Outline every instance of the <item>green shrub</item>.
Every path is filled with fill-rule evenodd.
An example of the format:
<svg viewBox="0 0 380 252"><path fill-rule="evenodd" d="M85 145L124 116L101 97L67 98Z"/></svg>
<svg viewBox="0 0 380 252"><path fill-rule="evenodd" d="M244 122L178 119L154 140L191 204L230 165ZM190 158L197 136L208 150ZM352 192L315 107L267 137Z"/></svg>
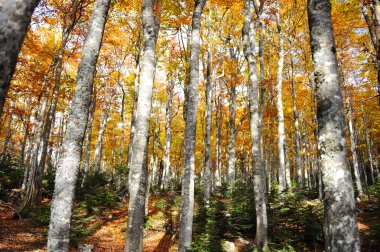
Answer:
<svg viewBox="0 0 380 252"><path fill-rule="evenodd" d="M5 197L7 193L11 190L16 188L20 188L23 179L24 169L19 169L18 164L18 159L10 155L8 155L4 158L0 157L0 198L1 198Z"/></svg>
<svg viewBox="0 0 380 252"><path fill-rule="evenodd" d="M96 190L95 191L95 192L90 194L86 194L83 196L84 200L84 202L86 205L87 214L91 215L92 214L101 214L105 209L109 209L115 207L118 203L119 201L115 191L111 190L107 190L106 188L100 188Z"/></svg>
<svg viewBox="0 0 380 252"><path fill-rule="evenodd" d="M271 207L268 218L269 224L269 234L274 244L272 247L281 251L285 248L287 249L293 247L298 251L313 247L323 247L323 203L318 200L309 200L307 196L311 194L308 192L288 192L284 194L283 198L274 199L271 203ZM293 250L284 250L288 252Z"/></svg>
<svg viewBox="0 0 380 252"><path fill-rule="evenodd" d="M243 234L254 233L255 227L255 205L253 191L253 183L249 181L245 182L239 181L230 185L230 189L226 191L229 202L227 209L230 215L229 220L228 218L229 223L230 231L233 235L240 236Z"/></svg>
<svg viewBox="0 0 380 252"><path fill-rule="evenodd" d="M34 209L30 215L30 219L34 225L35 224L37 226L48 227L50 220L50 204L43 204Z"/></svg>

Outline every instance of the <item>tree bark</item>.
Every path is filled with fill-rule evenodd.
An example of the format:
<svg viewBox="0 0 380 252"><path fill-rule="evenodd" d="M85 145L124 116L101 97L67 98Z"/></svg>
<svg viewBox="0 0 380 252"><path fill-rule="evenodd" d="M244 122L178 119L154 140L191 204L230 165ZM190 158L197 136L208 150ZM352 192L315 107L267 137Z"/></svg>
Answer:
<svg viewBox="0 0 380 252"><path fill-rule="evenodd" d="M358 231L353 187L351 174L347 164L347 156L345 134L343 101L340 83L340 78L336 54L334 35L332 26L331 9L331 4L329 0L308 0L308 15L314 71L315 83L317 90L318 143L319 147L320 161L324 186L325 224L324 228L325 236L325 247L326 251L360 251L360 245Z"/></svg>
<svg viewBox="0 0 380 252"><path fill-rule="evenodd" d="M236 88L235 83L231 83L231 87L229 90L229 137L228 158L228 182L234 182L236 178L236 137L237 133L235 121L236 119L236 106L237 108L236 99Z"/></svg>
<svg viewBox="0 0 380 252"><path fill-rule="evenodd" d="M55 186L51 209L50 225L49 226L47 251L69 251L69 238L70 226L75 189L76 182L80 164L82 148L87 122L94 77L105 26L110 5L111 0L97 0L94 7L90 20L82 57L78 70L76 87L73 100L71 104L71 111L69 116L67 129L62 146L62 154L58 161L55 180Z"/></svg>
<svg viewBox="0 0 380 252"><path fill-rule="evenodd" d="M303 181L302 170L302 162L300 148L300 139L299 120L299 116L297 108L297 104L296 91L295 85L294 64L293 59L292 57L291 64L291 70L292 80L291 80L293 107L293 113L294 119L295 133L296 153L296 164L297 180L300 185L302 185Z"/></svg>
<svg viewBox="0 0 380 252"><path fill-rule="evenodd" d="M18 164L18 168L21 169L22 169L25 163L24 164L25 155L25 151L28 138L30 133L29 130L30 115L29 114L28 120L24 121L24 129L25 131L22 142L21 141L20 155Z"/></svg>
<svg viewBox="0 0 380 252"><path fill-rule="evenodd" d="M134 135L132 138L129 181L129 192L130 196L129 200L128 219L126 243L126 252L133 252L142 251L143 247L144 213L145 205L147 175L148 141L150 126L150 119L152 104L153 85L155 72L156 46L159 30L159 16L156 17L154 11L155 4L161 5L159 1L151 0L143 0L142 5L142 19L144 38L141 62L141 70L138 97L137 100Z"/></svg>
<svg viewBox="0 0 380 252"><path fill-rule="evenodd" d="M81 186L83 186L84 182L85 181L89 171L90 163L90 151L92 139L92 132L94 117L95 112L96 108L96 96L97 92L95 88L92 92L92 95L90 100L90 104L88 120L86 130L86 142L84 152L84 157L82 171L83 169L83 176Z"/></svg>
<svg viewBox="0 0 380 252"><path fill-rule="evenodd" d="M366 147L367 155L370 171L371 182L374 183L375 183L374 172L374 167L372 153L370 141L370 135L367 123L367 119L364 113L364 110L362 106L362 117L365 133L366 143ZM378 176L380 175L378 174L377 174Z"/></svg>
<svg viewBox="0 0 380 252"><path fill-rule="evenodd" d="M9 117L7 126L6 131L3 147L2 152L2 160L4 161L5 159L8 146L9 141L11 136L11 128L13 120L13 116L12 113Z"/></svg>
<svg viewBox="0 0 380 252"><path fill-rule="evenodd" d="M34 140L35 142L31 151L31 156L29 165L28 170L29 168L29 174L28 181L25 194L22 200L20 207L15 211L15 215L22 216L27 216L32 208L40 204L41 199L42 179L42 172L39 168L38 163L38 157L43 130L44 117L46 112L48 100L48 96L45 96L42 105L41 109L41 113L37 122L36 130Z"/></svg>
<svg viewBox="0 0 380 252"><path fill-rule="evenodd" d="M96 145L94 155L94 166L95 172L100 172L101 170L102 149L102 147L103 137L106 129L108 117L109 117L109 108L103 108L103 111L101 116ZM109 106L107 105L106 105L107 107Z"/></svg>
<svg viewBox="0 0 380 252"><path fill-rule="evenodd" d="M169 184L170 176L170 153L171 149L172 127L172 107L174 88L174 82L175 81L171 80L168 87L166 91L167 95L166 108L166 115L165 134L164 159L164 163L163 176L161 185L163 189L167 189Z"/></svg>
<svg viewBox="0 0 380 252"><path fill-rule="evenodd" d="M266 200L265 168L263 167L261 139L259 127L260 125L259 102L259 91L257 67L255 50L256 30L256 26L253 20L253 0L244 0L244 14L243 37L244 54L248 64L249 76L248 83L250 115L250 128L251 146L252 164L254 183L254 192L256 215L256 230L255 241L257 250L269 251L268 244L268 230Z"/></svg>
<svg viewBox="0 0 380 252"><path fill-rule="evenodd" d="M0 27L0 118L1 118L3 111L5 101L16 66L18 55L21 49L34 10L37 6L40 0L0 0L0 23L2 24Z"/></svg>
<svg viewBox="0 0 380 252"><path fill-rule="evenodd" d="M222 164L222 121L223 119L221 106L221 94L218 94L217 98L216 99L216 137L217 141L216 150L216 167L214 176L215 178L215 185L219 188L222 184L222 176L221 174Z"/></svg>
<svg viewBox="0 0 380 252"><path fill-rule="evenodd" d="M376 56L377 76L377 87L378 95L377 93L379 105L380 105L380 0L372 0L373 7L372 9L373 19L375 27L375 31L377 42L378 43L374 44L376 52Z"/></svg>
<svg viewBox="0 0 380 252"><path fill-rule="evenodd" d="M127 165L130 170L132 158L132 147L133 139L135 131L136 119L136 114L139 92L139 87L140 63L136 62L135 72L134 87L134 99L132 109L132 113L130 127L130 136L128 150ZM130 179L127 180L130 181Z"/></svg>
<svg viewBox="0 0 380 252"><path fill-rule="evenodd" d="M209 206L209 202L211 194L211 147L212 120L212 78L211 80L212 54L210 44L211 43L210 39L211 35L211 25L209 25L208 30L208 35L207 58L206 82L205 94L206 102L206 115L205 122L206 120L205 141L205 166L204 183L205 183L204 200L206 206ZM211 21L211 18L208 19Z"/></svg>
<svg viewBox="0 0 380 252"><path fill-rule="evenodd" d="M350 101L349 94L345 94L347 95L346 102L347 100L347 110L348 124L350 140L350 148L352 156L354 174L356 187L359 195L360 197L363 193L363 191L361 182L361 178L360 174L359 165L356 147L356 140L352 116L352 106Z"/></svg>
<svg viewBox="0 0 380 252"><path fill-rule="evenodd" d="M287 187L286 179L284 146L285 142L285 132L284 117L282 95L283 69L284 65L284 36L282 31L281 22L280 5L278 0L277 0L275 4L276 8L276 20L279 39L279 54L278 59L277 80L277 84L276 88L277 94L277 103L276 101L278 124L278 144L279 174L279 189L282 193Z"/></svg>
<svg viewBox="0 0 380 252"><path fill-rule="evenodd" d="M192 229L194 210L194 183L195 161L195 150L196 134L199 93L199 62L200 40L201 18L202 12L207 0L195 0L194 13L193 11L190 49L189 82L186 88L185 130L184 155L184 171L182 179L182 187L181 208L179 230L179 243L178 252L185 252L190 251L192 240Z"/></svg>
<svg viewBox="0 0 380 252"><path fill-rule="evenodd" d="M68 24L64 28L60 45L57 54L53 60L52 64L53 66L53 76L54 84L51 101L51 104L47 113L46 120L43 133L41 155L39 164L39 169L43 173L46 161L47 151L48 151L49 141L51 133L52 125L55 121L55 115L58 101L58 97L61 84L61 77L63 69L64 69L62 60L63 56L66 46L69 41L69 37L77 22L77 12L80 11L79 7L81 3L77 0L72 0L71 13ZM64 20L64 24L66 24L66 20Z"/></svg>

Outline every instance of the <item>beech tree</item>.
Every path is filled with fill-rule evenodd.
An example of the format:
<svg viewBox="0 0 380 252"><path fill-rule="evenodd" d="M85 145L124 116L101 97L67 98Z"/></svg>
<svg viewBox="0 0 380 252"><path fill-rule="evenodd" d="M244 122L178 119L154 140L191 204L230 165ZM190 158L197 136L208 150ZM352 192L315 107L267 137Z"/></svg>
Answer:
<svg viewBox="0 0 380 252"><path fill-rule="evenodd" d="M82 58L78 69L77 80L74 96L71 106L71 111L68 120L68 124L62 147L62 155L58 161L56 174L54 194L51 207L51 213L47 247L48 251L69 251L69 240L70 226L76 182L80 164L82 148L87 122L89 111L91 95L93 88L93 83L98 57L102 42L103 35L111 0L97 0L92 13L84 46Z"/></svg>
<svg viewBox="0 0 380 252"><path fill-rule="evenodd" d="M254 185L254 191L256 215L256 230L255 241L257 249L265 251L269 249L268 246L267 227L268 229L267 219L266 198L265 171L263 166L262 153L262 145L259 126L260 126L259 101L259 90L258 86L259 80L258 76L255 45L257 24L253 21L255 9L258 16L261 15L264 2L258 7L255 2L251 0L244 0L244 15L243 37L244 53L248 64L249 76L248 82L249 94L250 118L250 129L251 145L252 161Z"/></svg>
<svg viewBox="0 0 380 252"><path fill-rule="evenodd" d="M156 47L160 25L160 14L156 15L154 11L155 6L160 6L162 2L153 0L143 0L142 7L143 43L143 48L141 54L141 59L140 64L141 66L138 95L136 107L135 122L134 130L130 150L131 154L130 159L129 188L129 202L126 247L126 252L138 251L142 251L143 247L143 237L144 221L147 174L148 146L148 141L150 126L150 119L152 104L153 85L155 73Z"/></svg>
<svg viewBox="0 0 380 252"><path fill-rule="evenodd" d="M195 162L194 158L195 150L196 130L199 94L199 62L200 40L201 18L205 4L207 0L195 0L194 12L192 17L191 36L190 48L189 81L186 88L186 94L185 123L184 161L184 171L182 179L182 186L181 209L180 217L179 240L178 252L185 252L191 250L192 234L192 227L194 211L194 182Z"/></svg>
<svg viewBox="0 0 380 252"><path fill-rule="evenodd" d="M324 225L325 239L325 247L326 251L360 251L360 246L358 230L356 218L356 208L351 173L347 165L347 158L344 119L344 114L343 103L335 44L331 14L331 5L330 0L308 0L308 15L314 71L314 77L317 90L318 144L324 189L325 221Z"/></svg>
<svg viewBox="0 0 380 252"><path fill-rule="evenodd" d="M32 15L40 0L0 0L0 21L2 24L0 27L0 118L2 115L4 105L10 85L16 67L18 55L21 49L29 24L30 24Z"/></svg>

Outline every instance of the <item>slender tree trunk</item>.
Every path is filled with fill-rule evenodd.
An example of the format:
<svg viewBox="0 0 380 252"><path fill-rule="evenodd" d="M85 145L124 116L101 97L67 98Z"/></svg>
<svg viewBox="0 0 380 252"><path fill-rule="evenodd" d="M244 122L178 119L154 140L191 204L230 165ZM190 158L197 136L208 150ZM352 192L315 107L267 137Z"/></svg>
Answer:
<svg viewBox="0 0 380 252"><path fill-rule="evenodd" d="M347 156L345 134L343 101L340 84L340 77L338 67L332 23L331 14L331 4L329 0L308 0L308 15L315 80L315 84L317 88L318 122L318 141L320 157L320 162L324 187L325 221L324 231L325 233L325 247L326 251L360 251L360 246L356 214L356 210L352 180L349 168L347 166Z"/></svg>
<svg viewBox="0 0 380 252"><path fill-rule="evenodd" d="M135 74L134 85L134 99L132 108L132 112L130 128L130 136L128 150L127 165L130 170L132 158L132 147L133 139L135 131L136 120L137 106L139 94L139 87L140 79L139 81L140 69L140 63L136 62Z"/></svg>
<svg viewBox="0 0 380 252"><path fill-rule="evenodd" d="M30 136L28 140L28 147L26 153L27 153L26 157L25 166L24 176L22 185L21 189L25 190L28 182L30 166L30 161L32 153L33 145L33 144L35 137L36 126L35 119L38 115L38 113L39 109L36 109L34 113L32 110L32 113L33 115L31 119L32 129ZM39 107L38 105L37 108Z"/></svg>
<svg viewBox="0 0 380 252"><path fill-rule="evenodd" d="M122 101L120 114L121 122L121 138L119 158L119 168L117 176L118 176L117 187L118 190L120 190L122 177L121 179L122 174L122 170L121 170L124 164L125 141L125 119L124 115L125 109L125 93L124 88L120 82L120 86L122 91ZM119 77L120 80L120 75ZM120 74L120 70L119 73Z"/></svg>
<svg viewBox="0 0 380 252"><path fill-rule="evenodd" d="M206 116L205 121L206 119L205 143L205 169L204 180L205 184L204 201L206 204L206 206L209 206L209 202L211 194L211 147L212 122L212 80L211 78L212 56L210 44L211 43L210 39L211 35L211 26L209 26L208 31L208 36L207 59L206 82L205 94L206 100Z"/></svg>
<svg viewBox="0 0 380 252"><path fill-rule="evenodd" d="M25 131L22 142L21 141L20 156L18 164L18 168L21 169L22 169L25 163L24 164L25 156L25 151L27 143L27 142L29 135L29 129L30 115L28 119L28 120L24 122L24 127Z"/></svg>
<svg viewBox="0 0 380 252"><path fill-rule="evenodd" d="M20 207L15 211L15 215L22 216L27 216L32 208L40 204L41 198L42 183L41 185L40 180L42 181L42 172L39 168L38 163L38 159L43 128L44 118L46 111L48 101L48 97L45 95L41 109L41 113L37 122L36 132L34 140L35 142L33 148L31 152L31 158L29 166L29 176L25 194L22 200Z"/></svg>
<svg viewBox="0 0 380 252"><path fill-rule="evenodd" d="M223 117L222 119L221 102L221 96L219 93L216 99L216 136L217 140L216 153L216 167L214 176L215 178L215 186L220 187L222 183L221 168L222 170L222 123Z"/></svg>
<svg viewBox="0 0 380 252"><path fill-rule="evenodd" d="M249 77L248 81L250 114L250 127L251 145L252 165L254 181L254 192L256 215L256 233L255 237L256 249L265 251L269 250L268 245L268 236L267 231L268 227L267 218L266 199L265 170L263 166L261 144L261 139L259 127L260 122L259 105L259 95L258 82L259 84L255 51L256 29L255 24L253 21L253 2L250 0L244 0L244 11L243 42L245 57L248 63Z"/></svg>
<svg viewBox="0 0 380 252"><path fill-rule="evenodd" d="M359 196L363 194L363 191L361 181L359 166L357 153L356 146L356 141L353 123L352 116L352 109L350 100L348 96L350 94L347 94L347 110L348 124L350 139L350 149L352 154L354 173L356 186Z"/></svg>
<svg viewBox="0 0 380 252"><path fill-rule="evenodd" d="M94 164L95 172L100 172L102 155L102 147L103 137L106 129L108 117L109 117L109 110L108 108L104 108L101 116L99 128L98 133L97 141L94 154Z"/></svg>
<svg viewBox="0 0 380 252"><path fill-rule="evenodd" d="M200 40L201 18L202 12L207 0L195 0L195 3L192 21L191 40L190 45L189 82L186 89L185 131L184 154L184 172L182 180L182 189L181 208L179 230L179 243L178 252L185 252L190 251L192 240L192 229L194 210L194 183L195 161L195 146L196 136L199 88L199 62Z"/></svg>
<svg viewBox="0 0 380 252"><path fill-rule="evenodd" d="M170 153L171 149L172 127L172 104L174 89L174 82L175 81L171 80L166 92L167 92L166 111L165 137L164 156L164 166L163 173L162 184L161 184L163 189L167 189L169 184L170 176Z"/></svg>
<svg viewBox="0 0 380 252"><path fill-rule="evenodd" d="M370 140L370 136L366 117L364 113L363 106L362 109L362 117L364 126L366 142L366 147L368 162L370 170L370 175L372 184L373 183L375 183L374 172L374 167L372 154Z"/></svg>
<svg viewBox="0 0 380 252"><path fill-rule="evenodd" d="M128 221L126 243L126 252L133 252L142 251L143 246L144 213L145 205L147 174L148 142L150 127L150 119L152 104L153 85L155 72L156 46L159 30L159 16L155 18L154 10L155 4L161 5L154 0L143 0L142 5L142 20L144 36L144 40L141 61L141 70L139 88L136 111L135 123L135 130L130 149L131 153L129 181L129 194L130 192L128 215Z"/></svg>
<svg viewBox="0 0 380 252"><path fill-rule="evenodd" d="M5 101L16 66L18 55L20 51L31 20L32 15L34 10L40 1L38 0L0 0L0 23L2 24L0 27L0 97L0 118L1 118L3 111Z"/></svg>
<svg viewBox="0 0 380 252"><path fill-rule="evenodd" d="M302 185L303 181L302 170L302 162L300 150L300 139L299 120L299 116L297 108L297 102L296 93L295 82L294 67L294 63L292 58L291 62L292 80L291 82L292 86L292 91L293 109L294 123L295 129L295 133L296 153L296 165L297 179L298 183Z"/></svg>
<svg viewBox="0 0 380 252"><path fill-rule="evenodd" d="M282 31L281 22L280 5L278 0L275 2L276 8L276 18L279 40L279 54L278 59L277 80L277 84L276 88L277 94L277 101L276 105L277 109L278 127L278 145L279 171L279 188L280 192L284 191L287 187L286 182L285 159L284 147L285 141L285 132L284 117L282 97L283 68L284 66L284 36Z"/></svg>
<svg viewBox="0 0 380 252"><path fill-rule="evenodd" d="M236 178L236 134L237 132L235 124L236 116L236 106L237 108L236 99L236 88L234 83L232 83L232 85L229 91L229 134L230 138L229 140L228 161L228 181L230 182L234 182Z"/></svg>
<svg viewBox="0 0 380 252"><path fill-rule="evenodd" d="M8 146L9 141L11 136L11 128L13 120L13 116L12 113L9 117L7 126L6 131L3 147L2 152L2 159L4 162L6 154Z"/></svg>
<svg viewBox="0 0 380 252"><path fill-rule="evenodd" d="M83 55L78 70L76 87L73 100L71 104L71 111L69 116L67 129L62 146L62 156L59 158L56 173L55 186L51 209L50 225L49 226L47 251L69 251L69 235L75 189L76 182L80 164L82 148L87 122L94 77L100 49L102 43L103 33L111 0L97 0L91 15L87 36L84 44Z"/></svg>
<svg viewBox="0 0 380 252"><path fill-rule="evenodd" d="M154 130L153 131L152 146L151 165L150 169L151 171L149 174L150 179L149 180L151 184L148 188L150 188L151 185L154 186L156 185L157 180L157 176L158 156L158 149L160 146L159 137L160 133L160 129L159 120L157 116L155 118Z"/></svg>
<svg viewBox="0 0 380 252"><path fill-rule="evenodd" d="M284 144L285 160L285 167L286 179L287 187L290 188L291 188L291 176L290 163L289 152L287 142L285 138Z"/></svg>
<svg viewBox="0 0 380 252"><path fill-rule="evenodd" d="M44 128L42 141L41 156L39 164L39 168L43 173L45 165L47 153L48 149L52 126L54 124L59 92L61 84L61 77L63 69L64 69L62 59L63 61L63 55L71 33L74 28L77 21L77 13L79 10L80 1L79 3L78 0L72 0L71 13L67 25L64 29L61 42L57 54L53 60L52 64L53 68L53 75L54 85L52 95L51 104L47 113L46 120ZM64 20L65 25L67 20ZM39 181L40 184L43 181ZM42 179L42 176L39 177Z"/></svg>
<svg viewBox="0 0 380 252"><path fill-rule="evenodd" d="M378 43L374 44L376 51L376 56L377 76L377 87L378 95L377 93L379 105L380 105L380 0L372 0L373 7L372 9L373 19L375 27L376 41Z"/></svg>
<svg viewBox="0 0 380 252"><path fill-rule="evenodd" d="M96 107L96 89L94 89L90 100L90 104L89 113L86 131L86 142L84 152L84 157L82 171L83 169L83 176L81 185L83 186L84 182L85 181L89 171L90 163L90 151L92 139L92 131L94 118Z"/></svg>

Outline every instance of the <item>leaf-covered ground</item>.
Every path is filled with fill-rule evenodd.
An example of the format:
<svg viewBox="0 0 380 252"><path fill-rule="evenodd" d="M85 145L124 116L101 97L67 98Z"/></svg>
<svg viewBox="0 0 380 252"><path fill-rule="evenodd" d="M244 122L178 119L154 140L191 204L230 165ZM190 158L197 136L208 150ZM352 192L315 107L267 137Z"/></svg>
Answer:
<svg viewBox="0 0 380 252"><path fill-rule="evenodd" d="M75 221L75 233L79 233L85 236L82 240L80 235L76 237L71 249L73 251L79 251L78 246L87 245L91 246L93 251L123 251L128 209L126 204L121 204L120 206L110 210L105 211L100 214L78 221L78 216L74 217ZM144 241L144 251L149 252L153 252L176 251L176 242L178 234L178 198L170 195L163 199L153 198L149 205L149 215L146 222L146 229ZM47 225L42 227L30 219L16 220L11 219L12 215L12 206L2 203L0 206L0 251L46 251L46 241ZM380 211L379 200L375 198L371 202L364 200L359 204L358 215L358 223L360 232L362 247L362 251L376 251L380 246ZM218 211L221 209L224 199L217 198L215 212L209 213L213 216L219 216L215 218L215 223L211 223L211 228L221 229L225 221L225 217L221 218ZM236 251L242 251L246 246L245 241L253 242L251 238L245 236L245 239L231 239L235 245ZM200 232L202 223L195 223L195 232ZM222 234L224 230L214 230L216 236ZM83 231L81 233L76 230L90 230L88 234ZM204 236L200 233L196 236L199 240ZM200 218L198 214L195 219L195 221ZM79 211L76 215L80 215Z"/></svg>

